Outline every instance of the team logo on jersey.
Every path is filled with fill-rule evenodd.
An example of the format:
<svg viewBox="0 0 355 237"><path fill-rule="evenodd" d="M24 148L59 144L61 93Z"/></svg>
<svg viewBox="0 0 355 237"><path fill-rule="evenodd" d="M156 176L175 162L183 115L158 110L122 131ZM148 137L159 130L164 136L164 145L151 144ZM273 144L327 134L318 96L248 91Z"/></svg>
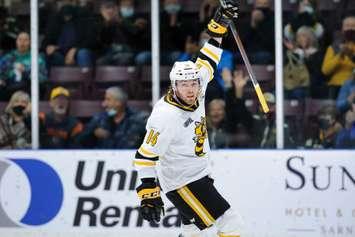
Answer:
<svg viewBox="0 0 355 237"><path fill-rule="evenodd" d="M45 162L35 159L25 159L18 158L14 159L0 159L0 227L13 227L36 226L43 225L51 221L59 212L62 206L63 200L63 186L60 178L56 171Z"/></svg>
<svg viewBox="0 0 355 237"><path fill-rule="evenodd" d="M203 150L203 146L206 138L207 138L207 130L206 121L205 117L202 117L201 115L201 122L195 122L195 135L196 135L193 139L196 144L195 147L195 154L200 157L204 156L206 154Z"/></svg>

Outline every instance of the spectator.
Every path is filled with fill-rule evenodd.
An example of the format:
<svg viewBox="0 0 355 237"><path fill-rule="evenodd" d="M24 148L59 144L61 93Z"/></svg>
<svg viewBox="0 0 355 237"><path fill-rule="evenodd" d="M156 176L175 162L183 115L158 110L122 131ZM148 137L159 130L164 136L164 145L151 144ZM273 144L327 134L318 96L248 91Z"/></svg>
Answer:
<svg viewBox="0 0 355 237"><path fill-rule="evenodd" d="M345 115L345 126L337 135L335 148L355 148L355 98L352 103L352 109L348 110Z"/></svg>
<svg viewBox="0 0 355 237"><path fill-rule="evenodd" d="M110 0L106 0L101 3L100 9L101 19L99 23L99 37L98 42L102 56L97 61L97 65L129 65L133 64L134 58L136 51L145 49L147 41L147 21L143 18L139 18L135 15L134 6L134 2L131 0L125 0L120 2L120 9L115 1Z"/></svg>
<svg viewBox="0 0 355 237"><path fill-rule="evenodd" d="M307 26L311 28L317 38L317 39L321 39L324 33L324 28L320 22L318 20L315 11L315 1L305 0L301 0L300 2L299 0L298 11L297 13L285 27L284 30L284 34L285 38L289 41L294 41L295 39L295 35L298 29L303 26Z"/></svg>
<svg viewBox="0 0 355 237"><path fill-rule="evenodd" d="M135 7L135 0L120 0L120 14L122 18L122 23L126 28L130 30L130 34L132 35L129 40L131 46L135 51L135 53L149 50L151 46L150 41L151 41L150 30L150 26L148 26L148 22L145 16L137 13Z"/></svg>
<svg viewBox="0 0 355 237"><path fill-rule="evenodd" d="M163 0L163 10L160 16L160 23L161 21L160 30L161 56L161 63L164 65L168 65L172 64L176 61L180 54L184 46L185 36L186 29L182 19L182 7L178 0ZM145 51L137 55L136 62L139 65L145 65L151 62L151 52Z"/></svg>
<svg viewBox="0 0 355 237"><path fill-rule="evenodd" d="M199 46L199 41L197 38L190 35L186 37L185 44L185 51L180 54L177 60L178 61L182 61L195 60L197 59L200 47L201 46L204 44L204 42L200 42L203 43L202 45L200 44Z"/></svg>
<svg viewBox="0 0 355 237"><path fill-rule="evenodd" d="M226 92L226 112L228 120L229 127L229 131L231 131L231 135L229 141L229 147L251 147L251 134L254 122L251 112L246 108L244 96L244 89L247 84L248 78L241 70L234 72L231 80L225 80Z"/></svg>
<svg viewBox="0 0 355 237"><path fill-rule="evenodd" d="M75 118L69 114L69 104L70 94L68 90L62 87L56 87L51 91L50 98L50 103L51 111L48 113L40 113L39 117L40 119L40 143L41 148L60 149L75 148L79 148L78 135L82 132L83 128L82 123Z"/></svg>
<svg viewBox="0 0 355 237"><path fill-rule="evenodd" d="M30 116L31 107L30 103L30 99L29 95L25 92L21 91L17 91L12 95L8 104L5 109L5 113L0 116L0 149L18 149L29 148L31 147Z"/></svg>
<svg viewBox="0 0 355 237"><path fill-rule="evenodd" d="M336 141L336 137L338 133L342 128L341 123L337 119L337 111L335 106L331 105L323 106L317 114L317 120L312 123L308 129L308 136L306 133L306 137L305 148L334 148Z"/></svg>
<svg viewBox="0 0 355 237"><path fill-rule="evenodd" d="M140 145L145 133L145 124L146 116L133 110L127 106L127 95L120 87L111 87L106 90L104 102L102 104L105 110L105 111L94 116L85 128L81 136L81 141L87 147L93 148L120 149L125 149L136 148Z"/></svg>
<svg viewBox="0 0 355 237"><path fill-rule="evenodd" d="M354 71L350 79L346 81L345 82L341 88L337 98L336 105L338 110L342 113L344 113L350 109L351 109L351 105L352 105L355 98L355 68Z"/></svg>
<svg viewBox="0 0 355 237"><path fill-rule="evenodd" d="M95 45L95 40L96 32L92 19L88 18L86 14L79 14L84 12L79 8L71 4L65 4L53 18L49 22L43 42L43 46L50 66L61 66L65 65L70 66L77 65L81 67L91 67L93 64L93 57L92 50Z"/></svg>
<svg viewBox="0 0 355 237"><path fill-rule="evenodd" d="M208 137L210 144L211 149L227 148L228 146L228 130L226 114L225 109L226 105L224 100L220 99L214 99L208 104L207 123Z"/></svg>
<svg viewBox="0 0 355 237"><path fill-rule="evenodd" d="M337 97L339 89L350 76L355 67L355 16L347 16L343 21L342 26L342 30L343 40L339 41L339 40L334 41L333 44L328 47L323 61L322 70L324 74L328 79L329 93L329 97L333 99Z"/></svg>
<svg viewBox="0 0 355 237"><path fill-rule="evenodd" d="M257 113L253 116L254 118L253 134L255 134L255 146L261 148L276 148L276 135L275 112L275 103L276 101L274 93L266 92L264 95L266 100L269 105L270 110L268 114L264 114L260 107ZM286 121L284 124L284 148L292 148L296 146L295 141L290 131L290 127Z"/></svg>
<svg viewBox="0 0 355 237"><path fill-rule="evenodd" d="M2 57L1 56L14 48L15 48L15 44L16 38L18 34L20 31L18 22L16 18L12 16L9 16L8 11L5 7L0 7L0 58Z"/></svg>
<svg viewBox="0 0 355 237"><path fill-rule="evenodd" d="M11 94L18 90L24 90L29 92L31 80L31 62L30 41L30 37L28 33L24 32L20 32L17 37L16 42L16 49L10 52L4 56L0 62L0 78L1 98L7 100ZM43 55L39 55L39 82L42 83L47 80L47 71Z"/></svg>
<svg viewBox="0 0 355 237"><path fill-rule="evenodd" d="M260 64L273 64L274 46L275 42L274 37L274 15L270 7L270 0L257 0L254 2L254 6L251 12L250 22L246 24L246 29L243 31L247 33L243 36L245 44L246 50L251 63ZM242 62L241 55L237 59L238 63Z"/></svg>
<svg viewBox="0 0 355 237"><path fill-rule="evenodd" d="M303 99L310 94L312 98L325 98L328 96L324 91L326 90L326 86L324 82L324 78L321 72L321 66L323 58L322 52L318 48L318 41L311 28L307 26L303 26L298 29L296 35L296 39L295 43L285 41L285 45L288 50L287 51L288 57L294 58L298 61L303 65L307 75L307 81L302 81L301 76L295 78L288 81L289 86L295 87L292 90L286 91L286 97L292 99ZM285 81L285 87L287 82ZM288 55L291 53L292 55Z"/></svg>

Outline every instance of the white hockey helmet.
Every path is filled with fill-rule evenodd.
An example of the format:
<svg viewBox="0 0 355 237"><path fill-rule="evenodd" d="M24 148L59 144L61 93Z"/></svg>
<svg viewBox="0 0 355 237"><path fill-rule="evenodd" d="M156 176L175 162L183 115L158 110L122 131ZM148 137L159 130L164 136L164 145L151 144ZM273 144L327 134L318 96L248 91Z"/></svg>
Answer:
<svg viewBox="0 0 355 237"><path fill-rule="evenodd" d="M170 76L171 85L174 91L176 91L176 81L194 80L198 79L198 80L201 86L201 81L200 71L194 62L190 61L183 61L181 62L175 62L171 71L170 70L169 78Z"/></svg>

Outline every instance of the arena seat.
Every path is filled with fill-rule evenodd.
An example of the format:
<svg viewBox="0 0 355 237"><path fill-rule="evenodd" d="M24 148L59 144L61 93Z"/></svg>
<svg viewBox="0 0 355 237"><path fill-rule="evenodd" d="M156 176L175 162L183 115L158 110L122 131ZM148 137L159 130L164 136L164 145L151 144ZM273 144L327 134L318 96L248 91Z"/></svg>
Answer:
<svg viewBox="0 0 355 237"><path fill-rule="evenodd" d="M136 68L134 67L120 66L100 66L96 67L96 72L94 82L98 84L104 83L119 82L126 82L130 80L135 80L137 77Z"/></svg>
<svg viewBox="0 0 355 237"><path fill-rule="evenodd" d="M70 114L73 116L80 118L90 118L97 113L98 113L104 110L102 106L102 100L71 100L70 103ZM151 103L151 101L145 100L130 100L127 102L128 106L129 106L137 110L142 111L148 113L150 113L152 108ZM40 101L39 106L39 111L47 113L47 112L51 111L51 109L48 101ZM0 105L0 109L5 108L5 107L7 103L1 101Z"/></svg>
<svg viewBox="0 0 355 237"><path fill-rule="evenodd" d="M318 1L318 10L321 11L330 11L335 10L339 7L340 3L340 1L330 0L321 0L323 1Z"/></svg>
<svg viewBox="0 0 355 237"><path fill-rule="evenodd" d="M144 111L142 112L150 113L152 111L152 107L151 102L150 100L129 100L127 103L130 107L135 109L139 111Z"/></svg>
<svg viewBox="0 0 355 237"><path fill-rule="evenodd" d="M336 101L335 100L327 99L314 99L308 98L306 99L305 110L305 115L304 113L305 118L316 115L323 106L330 105L335 105L336 103Z"/></svg>
<svg viewBox="0 0 355 237"><path fill-rule="evenodd" d="M128 66L97 66L95 75L91 90L92 91L90 99L102 98L104 94L106 89L111 86L118 86L122 87L125 91L129 92L129 83L136 81L137 77L137 72L136 67Z"/></svg>
<svg viewBox="0 0 355 237"><path fill-rule="evenodd" d="M304 114L304 104L297 100L285 100L284 103L284 112L285 116L287 116L294 117L298 119L302 119Z"/></svg>
<svg viewBox="0 0 355 237"><path fill-rule="evenodd" d="M141 68L140 75L140 80L137 86L137 90L139 90L139 96L135 98L140 99L148 99L148 101L151 97L152 91L151 93L152 81L152 71L150 66L144 66ZM169 74L171 69L171 66L161 66L160 69L160 80L161 94L165 93L165 92L170 84Z"/></svg>
<svg viewBox="0 0 355 237"><path fill-rule="evenodd" d="M152 70L151 66L143 66L141 72L141 80L144 82L151 82L152 80ZM163 81L169 81L169 74L172 67L170 66L160 66L160 80Z"/></svg>
<svg viewBox="0 0 355 237"><path fill-rule="evenodd" d="M252 65L252 68L257 81L259 82L261 88L264 93L267 91L272 91L274 90L275 82L274 77L275 79L275 72L274 65ZM255 90L250 80L249 80L244 90L244 96L247 98L253 98L257 99L256 97ZM245 65L236 65L236 69L244 71L244 75L248 75L247 69L246 69Z"/></svg>
<svg viewBox="0 0 355 237"><path fill-rule="evenodd" d="M71 93L71 98L78 99L82 99L87 97L88 90L88 86L92 79L93 73L92 69L87 68L73 67L52 67L50 71L49 82L49 87L52 88L56 86L62 86L68 89ZM50 94L50 89L46 91ZM49 96L45 97L48 98Z"/></svg>

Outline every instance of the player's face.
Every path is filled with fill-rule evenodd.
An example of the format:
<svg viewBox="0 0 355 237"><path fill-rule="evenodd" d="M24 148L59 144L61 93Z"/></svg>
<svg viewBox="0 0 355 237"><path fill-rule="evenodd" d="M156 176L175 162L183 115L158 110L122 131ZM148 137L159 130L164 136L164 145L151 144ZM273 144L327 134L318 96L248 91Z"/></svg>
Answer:
<svg viewBox="0 0 355 237"><path fill-rule="evenodd" d="M200 89L200 85L198 80L197 79L195 80L177 81L176 84L176 93L179 98L179 99L183 100L186 104L191 105L195 103Z"/></svg>

